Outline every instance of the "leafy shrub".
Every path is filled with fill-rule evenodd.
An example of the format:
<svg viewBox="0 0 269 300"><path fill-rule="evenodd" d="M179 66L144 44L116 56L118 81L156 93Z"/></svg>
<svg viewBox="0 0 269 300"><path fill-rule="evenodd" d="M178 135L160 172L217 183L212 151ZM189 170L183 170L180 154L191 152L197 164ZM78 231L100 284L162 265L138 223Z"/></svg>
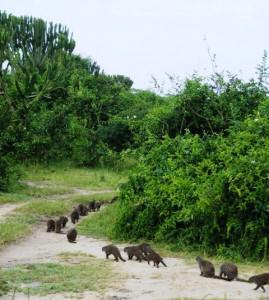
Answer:
<svg viewBox="0 0 269 300"><path fill-rule="evenodd" d="M7 190L9 183L9 165L7 161L4 157L0 157L0 191L4 191Z"/></svg>
<svg viewBox="0 0 269 300"><path fill-rule="evenodd" d="M230 252L249 258L261 258L268 257L269 215L268 211L269 195L269 125L268 119L269 99L261 103L257 113L231 128L227 137L221 135L200 137L189 133L172 139L167 137L161 142L155 142L148 153L142 152L139 164L127 183L122 188L120 198L120 206L113 230L116 237L127 239L134 238L138 239L145 238L174 243L181 247L191 247L206 251L212 254Z"/></svg>

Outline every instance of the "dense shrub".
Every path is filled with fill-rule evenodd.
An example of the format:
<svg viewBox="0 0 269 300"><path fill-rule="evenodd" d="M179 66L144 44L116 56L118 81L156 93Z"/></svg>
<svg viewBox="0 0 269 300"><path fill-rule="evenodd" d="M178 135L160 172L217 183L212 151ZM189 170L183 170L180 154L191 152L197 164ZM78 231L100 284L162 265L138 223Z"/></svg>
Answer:
<svg viewBox="0 0 269 300"><path fill-rule="evenodd" d="M161 143L157 142L146 155L144 153L136 170L122 189L120 199L120 207L114 230L117 237L128 239L133 238L145 238L176 243L180 246L203 249L213 254L219 253L226 254L230 252L245 257L259 258L268 256L269 213L268 211L269 197L269 122L267 117L269 110L269 101L265 100L260 106L257 114L236 125L230 129L227 138L220 135L199 137L190 133L172 139L167 136Z"/></svg>

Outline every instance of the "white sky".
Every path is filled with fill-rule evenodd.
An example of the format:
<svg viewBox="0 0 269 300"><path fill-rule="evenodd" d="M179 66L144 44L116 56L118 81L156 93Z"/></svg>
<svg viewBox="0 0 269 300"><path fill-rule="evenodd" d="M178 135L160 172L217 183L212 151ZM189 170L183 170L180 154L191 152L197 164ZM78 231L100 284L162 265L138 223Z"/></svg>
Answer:
<svg viewBox="0 0 269 300"><path fill-rule="evenodd" d="M148 88L152 86L151 75L157 77L160 81L165 78L165 73L175 74L183 78L187 75L197 71L203 75L212 72L211 64L207 50L207 43L211 52L216 54L219 71L228 70L237 73L242 72L241 76L246 79L255 76L255 68L261 60L264 49L269 50L269 0L0 0L0 10L17 15L31 15L42 18L48 21L59 22L68 26L76 41L76 53L94 58L105 72L111 74L122 74L130 77L134 82L134 88ZM206 35L207 41L203 40Z"/></svg>

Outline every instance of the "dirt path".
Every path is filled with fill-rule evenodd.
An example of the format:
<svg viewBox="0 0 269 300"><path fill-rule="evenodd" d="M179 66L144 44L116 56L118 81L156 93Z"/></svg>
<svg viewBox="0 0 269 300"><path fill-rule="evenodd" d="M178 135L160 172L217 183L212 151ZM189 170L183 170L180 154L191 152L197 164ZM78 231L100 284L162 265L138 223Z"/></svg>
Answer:
<svg viewBox="0 0 269 300"><path fill-rule="evenodd" d="M269 294L265 294L260 291L253 291L253 285L247 283L235 282L227 282L215 279L209 279L199 276L199 272L196 264L190 265L186 264L183 259L169 258L164 258L168 268L161 267L158 269L145 263L139 263L135 261L119 262L114 264L115 271L119 272L125 279L111 286L108 290L103 298L95 293L87 292L80 295L81 299L173 299L181 297L188 297L192 299L211 299L217 297L227 299L259 299ZM109 242L107 241L79 236L77 244L67 243L65 234L46 233L44 226L40 227L30 236L16 244L11 245L1 252L0 261L0 266L3 267L13 266L17 264L45 262L59 262L57 255L63 252L82 252L104 259L104 254L100 249ZM69 299L68 295L54 295L41 298L39 297L31 297L31 299ZM22 295L20 297L16 296L16 299L28 299ZM125 245L120 245L121 251ZM7 297L2 299L12 299Z"/></svg>
<svg viewBox="0 0 269 300"><path fill-rule="evenodd" d="M45 297L31 296L30 300L51 299L55 300L72 299L86 299L90 300L103 299L109 300L124 299L149 300L152 299L180 299L185 297L191 299L254 299L269 299L269 292L264 293L252 290L255 286L251 284L238 282L228 282L220 280L204 278L199 275L198 267L195 262L191 265L186 263L183 259L173 258L164 258L168 268L162 266L158 269L149 265L145 262L139 263L135 261L115 262L113 266L116 272L120 273L122 278L120 281L111 285L103 296L93 292L85 292L78 295L64 294L50 295ZM79 236L76 244L68 243L65 234L46 233L45 224L38 226L32 235L9 246L0 252L0 267L8 267L26 263L55 262L59 261L57 255L63 252L81 252L95 256L96 258L105 259L104 254L100 249L105 245L109 243L109 241L95 239L83 236ZM12 211L15 207L11 205L2 206L0 216ZM27 299L27 296L22 294L16 294L15 299ZM0 298L4 300L12 299L12 294ZM69 222L65 231L74 226ZM249 274L240 274L241 277L248 277ZM118 245L122 251L125 245ZM78 189L78 194L82 191Z"/></svg>
<svg viewBox="0 0 269 300"><path fill-rule="evenodd" d="M9 204L10 203L6 204L0 205L0 223L2 222L9 216L17 209L23 206L24 205L26 204L24 203L19 203Z"/></svg>

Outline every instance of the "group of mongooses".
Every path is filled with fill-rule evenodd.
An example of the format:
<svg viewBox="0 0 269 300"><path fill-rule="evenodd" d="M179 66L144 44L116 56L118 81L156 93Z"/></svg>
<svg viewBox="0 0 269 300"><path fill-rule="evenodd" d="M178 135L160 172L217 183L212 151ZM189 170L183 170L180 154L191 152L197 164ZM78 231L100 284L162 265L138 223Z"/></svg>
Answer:
<svg viewBox="0 0 269 300"><path fill-rule="evenodd" d="M85 216L88 215L88 212L92 212L99 211L101 206L103 202L93 200L88 203L88 205L80 204L76 207L74 207L74 208L70 215L71 223L76 224L81 216ZM60 216L56 221L50 218L47 222L47 232L51 232L62 233L61 229L65 227L67 222L68 222L68 218L65 216ZM77 229L73 228L67 231L67 240L72 243L76 243L77 233Z"/></svg>
<svg viewBox="0 0 269 300"><path fill-rule="evenodd" d="M144 243L137 246L129 246L124 248L124 252L128 255L128 259L130 260L134 257L136 257L137 261L142 262L142 259L143 260L147 261L149 265L152 260L154 264L158 269L160 263L162 263L166 268L167 266L164 262L162 257L154 250L153 250L149 244ZM106 255L107 260L112 253L113 257L114 255L115 261L119 261L119 259L125 262L121 255L119 248L114 245L110 244L111 245L103 246L102 250Z"/></svg>
<svg viewBox="0 0 269 300"><path fill-rule="evenodd" d="M248 280L242 279L238 277L238 270L237 266L232 263L223 263L220 267L220 274L219 276L215 275L215 268L213 264L211 262L204 259L197 255L196 260L199 266L201 273L200 275L205 277L221 279L229 281L235 280L243 282L254 283L258 285L253 289L256 290L260 287L265 293L264 285L269 284L269 273L264 273L254 276L250 277Z"/></svg>
<svg viewBox="0 0 269 300"><path fill-rule="evenodd" d="M220 275L215 275L215 267L211 262L204 259L197 255L196 260L199 266L201 272L200 276L211 278L222 279L228 281L236 280L241 282L256 283L255 291L260 287L265 293L264 285L269 284L269 273L265 273L250 277L248 280L238 278L238 267L232 263L223 263L220 267ZM162 258L149 244L143 243L136 246L129 246L124 248L124 252L128 255L128 259L131 260L135 256L137 261L142 262L142 260L148 261L148 265L152 260L154 264L158 269L160 263L167 267ZM90 212L99 211L101 206L104 203L93 200L86 205L80 204L71 212L70 217L73 224L76 224L81 216L86 216ZM61 216L55 221L50 218L47 222L47 232L51 232L62 233L61 229L65 227L69 219L65 216ZM107 260L110 255L114 255L115 261L121 260L125 262L121 255L119 248L112 244L102 247L102 250L106 255ZM77 230L73 228L67 231L67 240L72 243L76 243L75 241L77 237ZM110 203L112 203L115 197L114 197Z"/></svg>

